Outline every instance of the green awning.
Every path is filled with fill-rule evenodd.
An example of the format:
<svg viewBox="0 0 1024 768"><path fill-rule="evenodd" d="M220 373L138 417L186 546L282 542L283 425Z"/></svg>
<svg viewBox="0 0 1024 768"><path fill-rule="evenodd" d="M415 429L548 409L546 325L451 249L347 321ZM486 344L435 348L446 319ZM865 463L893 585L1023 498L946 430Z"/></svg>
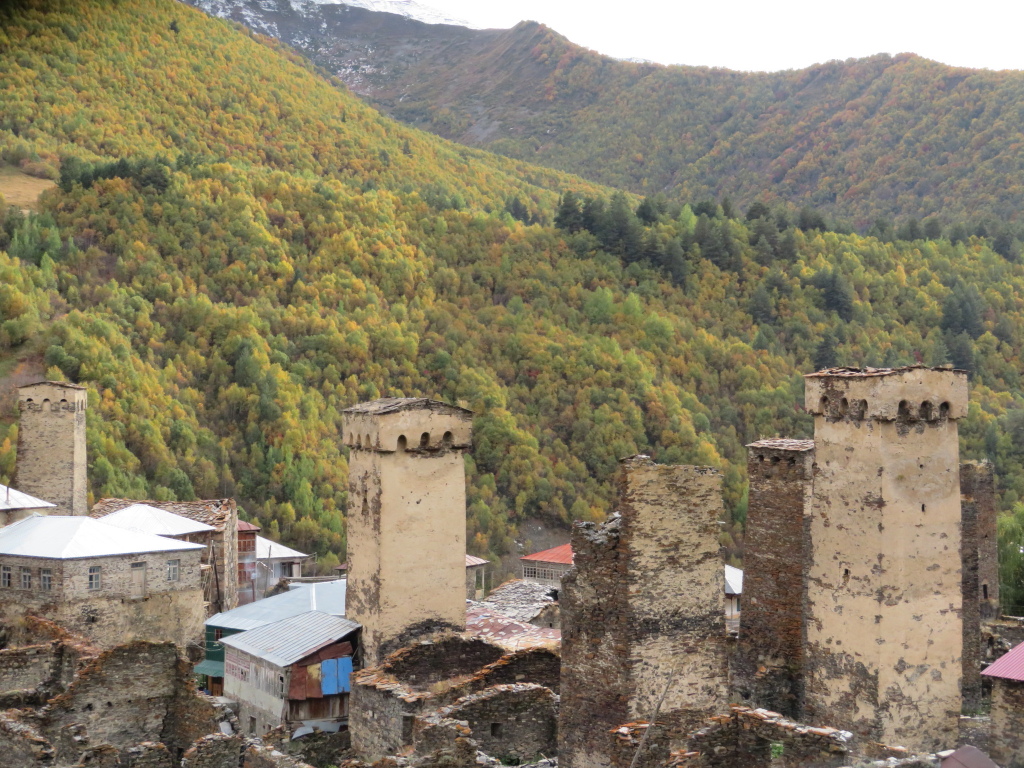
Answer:
<svg viewBox="0 0 1024 768"><path fill-rule="evenodd" d="M222 678L224 675L224 662L206 659L195 666L194 671L196 675L206 675L210 677Z"/></svg>

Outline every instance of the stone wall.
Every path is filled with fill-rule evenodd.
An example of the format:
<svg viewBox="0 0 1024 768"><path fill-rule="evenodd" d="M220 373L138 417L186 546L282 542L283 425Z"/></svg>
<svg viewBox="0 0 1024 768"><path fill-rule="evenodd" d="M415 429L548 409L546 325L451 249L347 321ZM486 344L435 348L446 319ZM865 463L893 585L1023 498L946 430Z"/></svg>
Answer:
<svg viewBox="0 0 1024 768"><path fill-rule="evenodd" d="M1003 768L1024 768L1024 683L994 677L993 682L991 716L992 726L989 747L991 758Z"/></svg>
<svg viewBox="0 0 1024 768"><path fill-rule="evenodd" d="M976 711L981 705L983 696L981 669L982 639L981 622L981 595L979 577L979 508L973 497L974 486L978 477L973 464L962 464L960 468L961 498L961 546L962 596L962 706L965 711Z"/></svg>
<svg viewBox="0 0 1024 768"><path fill-rule="evenodd" d="M536 684L520 683L508 685L498 685L459 699L451 705L438 710L432 720L440 719L467 722L471 738L478 743L482 751L507 763L517 764L555 755L557 750L558 697L547 688ZM417 722L417 729L425 727ZM418 750L423 746L422 736Z"/></svg>
<svg viewBox="0 0 1024 768"><path fill-rule="evenodd" d="M620 513L600 527L592 524L577 525L573 533L574 569L563 579L561 597L562 625L562 671L559 752L562 768L597 768L612 764L608 732L621 724L649 717L664 694L658 720L666 723L671 739L680 736L725 705L727 668L724 614L724 578L718 538L722 510L720 474L709 468L657 465L645 456L623 460L617 482L617 505Z"/></svg>
<svg viewBox="0 0 1024 768"><path fill-rule="evenodd" d="M963 627L958 421L967 411L967 381L964 372L911 368L888 371L837 371L807 376L804 402L815 423L815 472L810 533L812 545L807 581L805 710L803 720L832 723L863 738L926 751L956 742L961 703Z"/></svg>
<svg viewBox="0 0 1024 768"><path fill-rule="evenodd" d="M0 708L40 706L50 697L63 690L68 666L73 667L78 655L57 640L46 644L0 650Z"/></svg>
<svg viewBox="0 0 1024 768"><path fill-rule="evenodd" d="M496 685L526 682L535 683L558 693L560 689L561 657L549 648L536 648L510 653L482 669L466 686L472 692Z"/></svg>
<svg viewBox="0 0 1024 768"><path fill-rule="evenodd" d="M439 681L475 674L485 666L499 660L505 654L501 648L478 639L464 637L460 635L446 635L433 640L419 642L392 653L380 666L381 671L400 680L406 685L415 689L426 690Z"/></svg>
<svg viewBox="0 0 1024 768"><path fill-rule="evenodd" d="M53 382L43 382L19 388L18 394L19 422L17 456L13 487L25 493L57 505L56 509L48 509L48 513L62 515L87 515L87 497L86 422L87 390L79 385Z"/></svg>
<svg viewBox="0 0 1024 768"><path fill-rule="evenodd" d="M385 399L358 405L345 411L344 438L350 449L348 531L349 546L347 616L362 625L361 653L363 667L377 666L388 654L427 634L445 630L462 630L465 626L466 569L465 564L465 472L463 452L471 446L471 412L423 399Z"/></svg>
<svg viewBox="0 0 1024 768"><path fill-rule="evenodd" d="M739 642L732 669L733 689L740 699L796 717L802 708L803 688L805 570L809 549L807 515L810 509L814 453L812 440L767 439L748 445L749 507L745 534L744 577Z"/></svg>
<svg viewBox="0 0 1024 768"><path fill-rule="evenodd" d="M387 755L396 754L405 746L412 743L412 730L414 717L435 705L431 693L418 692L382 675L378 670L364 670L354 673L349 700L349 727L352 737L352 747L358 755L371 762Z"/></svg>
<svg viewBox="0 0 1024 768"><path fill-rule="evenodd" d="M995 478L992 466L987 462L963 462L960 466L961 505L974 507L972 513L976 520L975 546L978 553L977 581L978 585L978 604L980 608L980 621L987 621L997 618L1000 614L997 523L998 509Z"/></svg>

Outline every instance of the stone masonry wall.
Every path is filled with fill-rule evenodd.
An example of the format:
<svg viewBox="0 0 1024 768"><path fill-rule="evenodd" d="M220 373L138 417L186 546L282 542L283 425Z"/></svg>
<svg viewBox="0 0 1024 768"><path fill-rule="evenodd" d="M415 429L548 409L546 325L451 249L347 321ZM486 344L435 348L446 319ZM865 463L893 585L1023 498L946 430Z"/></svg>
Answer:
<svg viewBox="0 0 1024 768"><path fill-rule="evenodd" d="M370 762L398 752L405 746L412 743L413 718L436 704L430 693L418 693L396 682L387 680L373 669L354 673L349 700L349 729L351 733L353 750L361 757Z"/></svg>
<svg viewBox="0 0 1024 768"><path fill-rule="evenodd" d="M1024 683L995 678L993 682L991 718L992 722L991 736L989 746L991 758L1003 768L1024 768Z"/></svg>
<svg viewBox="0 0 1024 768"><path fill-rule="evenodd" d="M963 584L962 580L958 421L967 411L967 380L963 372L912 367L890 371L826 371L806 377L805 406L815 417L815 469L807 585L805 721L831 723L866 739L928 752L956 742L961 705Z"/></svg>
<svg viewBox="0 0 1024 768"><path fill-rule="evenodd" d="M745 536L744 577L738 649L733 666L733 688L741 699L796 718L802 706L805 572L807 552L806 515L809 511L814 457L812 441L769 439L748 445L749 506Z"/></svg>
<svg viewBox="0 0 1024 768"><path fill-rule="evenodd" d="M977 522L976 545L978 553L978 603L980 607L980 621L988 621L997 618L1000 614L997 523L998 507L993 468L988 462L963 462L960 466L960 481L962 505L970 505L974 507Z"/></svg>
<svg viewBox="0 0 1024 768"><path fill-rule="evenodd" d="M979 533L978 506L973 497L973 488L975 477L974 467L969 464L961 464L961 526L962 610L962 680L961 684L963 707L969 710L975 710L981 705L983 696L981 670L982 637L981 626L981 596L979 580Z"/></svg>
<svg viewBox="0 0 1024 768"><path fill-rule="evenodd" d="M418 642L394 652L380 666L381 671L416 689L427 689L438 681L474 674L487 665L499 660L505 654L501 648L478 639L464 637L460 635L448 635L436 639Z"/></svg>
<svg viewBox="0 0 1024 768"><path fill-rule="evenodd" d="M74 653L57 641L46 644L0 650L0 707L10 707L37 706L43 704L47 698L62 690L66 662L74 663Z"/></svg>
<svg viewBox="0 0 1024 768"><path fill-rule="evenodd" d="M542 757L555 756L557 748L557 731L558 697L547 688L535 684L519 683L495 686L462 698L437 712L439 718L467 722L473 739L479 744L482 751L505 762L510 758L520 763L531 762Z"/></svg>
<svg viewBox="0 0 1024 768"><path fill-rule="evenodd" d="M633 457L622 462L617 483L618 514L602 526L577 525L573 532L574 568L562 581L562 699L559 728L559 755L562 768L597 768L613 764L608 732L623 723L648 718L664 693L659 721L665 723L670 739L677 738L725 705L727 668L724 617L724 576L717 537L722 510L720 474L709 468L655 465L648 457Z"/></svg>
<svg viewBox="0 0 1024 768"><path fill-rule="evenodd" d="M13 485L20 491L57 505L56 509L50 508L49 513L61 515L87 515L86 442L85 438L87 397L86 388L72 384L44 382L19 388L19 420L17 460Z"/></svg>

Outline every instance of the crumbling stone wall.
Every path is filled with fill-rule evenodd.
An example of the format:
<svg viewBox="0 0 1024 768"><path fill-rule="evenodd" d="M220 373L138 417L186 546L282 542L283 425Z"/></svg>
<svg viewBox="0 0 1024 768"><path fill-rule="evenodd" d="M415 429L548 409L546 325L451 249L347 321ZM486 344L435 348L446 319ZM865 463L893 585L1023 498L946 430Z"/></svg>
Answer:
<svg viewBox="0 0 1024 768"><path fill-rule="evenodd" d="M54 765L56 752L53 747L41 734L35 724L23 722L13 711L0 712L0 754L3 758L5 766L30 768L36 766Z"/></svg>
<svg viewBox="0 0 1024 768"><path fill-rule="evenodd" d="M805 721L832 723L863 738L925 751L955 743L961 706L962 649L963 641L958 421L967 411L967 380L964 372L913 367L893 370L827 371L806 377L805 403L815 420L815 472L810 532L812 546L807 581Z"/></svg>
<svg viewBox="0 0 1024 768"><path fill-rule="evenodd" d="M998 678L993 679L991 716L992 726L989 747L991 759L1004 768L1024 768L1024 683Z"/></svg>
<svg viewBox="0 0 1024 768"><path fill-rule="evenodd" d="M562 581L562 699L559 728L559 755L562 768L596 768L613 764L608 733L622 723L648 718L665 695L659 717L674 740L725 705L727 668L724 616L724 578L717 532L722 511L720 474L709 468L655 465L648 457L633 457L622 462L617 483L618 515L600 527L591 524L577 525L572 534L576 565Z"/></svg>
<svg viewBox="0 0 1024 768"><path fill-rule="evenodd" d="M418 642L392 653L380 666L381 671L416 689L427 689L438 682L476 673L482 668L499 660L504 654L503 649L482 640L455 635L446 635L435 639Z"/></svg>
<svg viewBox="0 0 1024 768"><path fill-rule="evenodd" d="M401 751L403 747L412 743L414 717L434 706L433 696L428 692L419 692L405 686L375 669L356 672L353 676L349 702L349 727L352 737L352 746L356 753L370 762Z"/></svg>
<svg viewBox="0 0 1024 768"><path fill-rule="evenodd" d="M463 452L471 447L471 412L424 398L386 398L346 409L343 436L350 449L348 532L349 546L347 616L362 625L362 663L365 668L379 665L387 654L425 635L440 631L465 629L465 473Z"/></svg>
<svg viewBox="0 0 1024 768"><path fill-rule="evenodd" d="M989 621L997 618L1000 614L997 523L998 513L995 478L992 465L987 462L963 462L960 466L961 503L964 509L971 507L971 513L976 521L975 540L973 547L977 552L977 602L980 608L980 621Z"/></svg>
<svg viewBox="0 0 1024 768"><path fill-rule="evenodd" d="M451 705L438 710L434 719L465 721L472 737L484 752L505 762L512 760L521 763L556 754L557 740L558 696L549 689L539 685L526 683L498 685L459 699Z"/></svg>
<svg viewBox="0 0 1024 768"><path fill-rule="evenodd" d="M87 392L84 387L69 383L42 382L18 388L19 423L17 457L13 486L25 493L57 505L46 512L61 515L87 515L87 499L86 420Z"/></svg>
<svg viewBox="0 0 1024 768"><path fill-rule="evenodd" d="M483 668L467 685L469 691L481 690L490 686L526 682L538 684L558 693L560 689L561 659L557 653L547 648L534 648L506 654L496 661Z"/></svg>
<svg viewBox="0 0 1024 768"><path fill-rule="evenodd" d="M748 445L749 506L745 535L744 578L738 647L732 668L733 688L741 699L797 718L802 707L803 683L805 572L809 551L808 530L813 478L813 440L767 439Z"/></svg>
<svg viewBox="0 0 1024 768"><path fill-rule="evenodd" d="M0 703L0 707L38 706L60 689L63 675L65 647L59 642L52 642L48 644L0 650Z"/></svg>

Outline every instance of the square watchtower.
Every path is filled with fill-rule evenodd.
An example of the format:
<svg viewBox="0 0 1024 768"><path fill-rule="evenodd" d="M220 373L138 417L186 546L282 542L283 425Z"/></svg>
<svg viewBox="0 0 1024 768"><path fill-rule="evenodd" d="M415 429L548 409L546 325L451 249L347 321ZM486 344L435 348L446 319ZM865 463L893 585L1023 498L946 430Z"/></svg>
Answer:
<svg viewBox="0 0 1024 768"><path fill-rule="evenodd" d="M956 741L960 704L962 638L961 531L958 424L967 411L967 373L955 370L908 367L893 369L829 369L806 376L805 406L814 416L815 457L807 580L805 717L847 729L866 739L928 751Z"/></svg>
<svg viewBox="0 0 1024 768"><path fill-rule="evenodd" d="M45 381L18 388L19 428L14 487L23 492L55 504L52 514L79 516L87 514L86 410L87 404L87 390L82 386L70 383Z"/></svg>
<svg viewBox="0 0 1024 768"><path fill-rule="evenodd" d="M466 491L463 453L471 448L472 412L428 398L383 398L344 410L344 443L349 447L348 564L347 617L363 625L361 645L364 666L376 665L385 655L423 634L447 629L462 630L465 626Z"/></svg>

